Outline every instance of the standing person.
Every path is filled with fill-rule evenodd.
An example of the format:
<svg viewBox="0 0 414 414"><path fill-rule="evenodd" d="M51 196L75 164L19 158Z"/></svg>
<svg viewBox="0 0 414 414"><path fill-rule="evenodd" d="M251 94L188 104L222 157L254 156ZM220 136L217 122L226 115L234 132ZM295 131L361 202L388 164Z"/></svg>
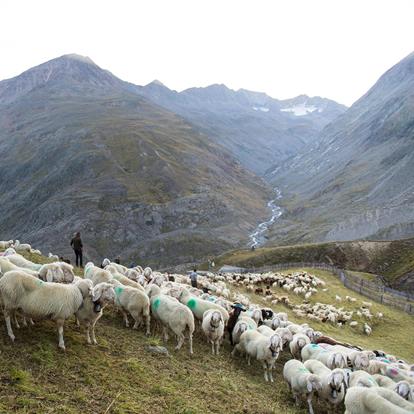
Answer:
<svg viewBox="0 0 414 414"><path fill-rule="evenodd" d="M72 239L70 243L75 253L76 259L76 266L84 267L83 266L83 254L82 249L83 251L83 246L82 241L80 236L80 232L77 232L73 238Z"/></svg>
<svg viewBox="0 0 414 414"><path fill-rule="evenodd" d="M190 278L192 287L198 288L197 287L197 279L198 277L197 270L195 267L192 273L191 271Z"/></svg>

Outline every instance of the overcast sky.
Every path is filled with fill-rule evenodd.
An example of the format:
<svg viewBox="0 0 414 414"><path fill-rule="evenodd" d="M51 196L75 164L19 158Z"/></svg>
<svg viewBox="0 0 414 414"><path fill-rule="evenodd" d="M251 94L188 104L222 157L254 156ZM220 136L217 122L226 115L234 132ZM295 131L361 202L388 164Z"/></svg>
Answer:
<svg viewBox="0 0 414 414"><path fill-rule="evenodd" d="M214 83L223 83L234 89L243 88L265 92L276 98L289 98L303 93L328 97L349 105L367 91L383 72L414 50L414 0L408 0L295 0L233 0L144 0L124 1L60 0L42 1L0 0L0 79L10 78L33 66L66 53L76 53L88 56L99 65L125 80L138 84L145 84L157 78L170 88L180 90L194 86L204 86Z"/></svg>

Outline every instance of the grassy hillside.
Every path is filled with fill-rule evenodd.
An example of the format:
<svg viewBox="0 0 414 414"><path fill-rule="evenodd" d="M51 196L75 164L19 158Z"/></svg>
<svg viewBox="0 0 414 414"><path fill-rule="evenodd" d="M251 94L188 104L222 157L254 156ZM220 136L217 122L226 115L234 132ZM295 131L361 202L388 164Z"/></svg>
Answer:
<svg viewBox="0 0 414 414"><path fill-rule="evenodd" d="M246 267L260 267L279 263L302 262L321 262L334 265L338 267L365 273L384 275L391 285L401 289L414 290L414 239L404 239L391 241L361 241L314 243L285 246L278 246L261 248L254 251L248 250L236 250L228 252L216 258L215 263L217 267L225 264Z"/></svg>
<svg viewBox="0 0 414 414"><path fill-rule="evenodd" d="M57 336L54 324L48 321L39 322L33 327L16 330L16 343L11 345L3 324L0 330L1 343L0 364L0 412L11 413L111 413L115 414L134 413L235 413L306 413L305 407L296 408L281 377L284 362L290 358L287 353L283 353L277 363L275 384L269 385L264 382L261 365L254 363L248 368L242 358L230 359L230 344L225 344L219 357L210 356L210 348L198 332L195 336L194 347L195 354L190 358L186 345L179 353L173 350L174 343L171 339L167 346L171 353L170 357L148 353L146 346L161 343L158 336L146 338L142 331L123 328L120 316L109 307L97 327L96 332L99 346L87 346L84 335L71 319L65 326L66 353L57 350ZM412 318L399 311L375 304L372 311L382 311L386 317L378 324L373 324L373 333L370 338L348 328L342 329L326 324L312 322L312 326L339 339L372 348L383 349L413 361L414 355L411 339L414 333ZM335 294L356 296L359 300L363 298L343 287L335 277L326 272L316 272L329 286L328 292L319 292L310 300L332 303ZM315 412L323 414L329 412L329 408L323 404L316 404ZM283 306L275 306L277 311L287 310L291 319L302 322ZM37 262L43 262L48 260L33 254L28 257ZM260 297L251 293L252 302L267 303ZM298 303L301 299L291 293L292 302ZM351 305L343 303L344 308Z"/></svg>

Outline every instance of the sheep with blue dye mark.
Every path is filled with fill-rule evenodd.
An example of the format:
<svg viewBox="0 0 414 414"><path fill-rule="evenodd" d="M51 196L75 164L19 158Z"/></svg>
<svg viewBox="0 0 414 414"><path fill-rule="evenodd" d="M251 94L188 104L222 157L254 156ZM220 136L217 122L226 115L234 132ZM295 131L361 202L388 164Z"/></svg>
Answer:
<svg viewBox="0 0 414 414"><path fill-rule="evenodd" d="M114 286L115 296L115 306L121 311L126 327L129 327L128 313L130 314L134 320L133 329L137 329L144 321L146 329L146 334L150 336L150 301L148 295L143 291L130 286L126 286L115 279L111 279L109 282Z"/></svg>
<svg viewBox="0 0 414 414"><path fill-rule="evenodd" d="M202 330L208 341L212 347L212 354L218 355L221 342L223 341L224 333L224 320L222 315L220 311L211 309L205 312L203 316L202 326Z"/></svg>
<svg viewBox="0 0 414 414"><path fill-rule="evenodd" d="M336 368L332 370L328 368L322 363L316 360L311 359L304 362L305 368L320 378L322 387L320 391L318 391L318 396L327 401L335 406L343 401L347 384L347 376L342 368Z"/></svg>
<svg viewBox="0 0 414 414"><path fill-rule="evenodd" d="M250 365L251 358L254 358L263 364L262 365L264 371L264 375L265 381L274 382L273 377L273 370L281 348L281 340L279 335L275 334L269 338L256 330L247 330L241 334L239 343L235 345L231 355L234 356L238 353L246 355L248 365Z"/></svg>
<svg viewBox="0 0 414 414"><path fill-rule="evenodd" d="M370 414L374 413L383 414L387 413L392 414L406 414L414 412L414 405L411 403L405 400L394 392L386 388L380 387L364 388L366 387L352 387L347 390L345 398L345 414Z"/></svg>
<svg viewBox="0 0 414 414"><path fill-rule="evenodd" d="M193 314L189 308L181 303L176 299L170 296L163 294L159 286L153 284L148 287L147 292L150 299L151 307L151 311L154 319L160 322L163 326L163 336L166 341L168 338L168 328L176 335L177 341L176 350L179 350L183 345L185 338L185 332L188 331L189 341L189 350L191 355L193 352L192 343L192 339L195 327Z"/></svg>
<svg viewBox="0 0 414 414"><path fill-rule="evenodd" d="M302 348L301 354L302 362L311 359L315 359L321 362L326 366L331 369L338 368L345 368L348 364L346 355L345 355L340 352L331 351L324 347L319 344L309 344Z"/></svg>
<svg viewBox="0 0 414 414"><path fill-rule="evenodd" d="M86 297L84 300L82 305L76 313L75 313L77 320L81 324L86 325L86 338L88 344L98 344L95 335L95 326L97 322L102 316L104 308L109 304L114 302L115 294L113 285L103 282L93 286L92 297Z"/></svg>
<svg viewBox="0 0 414 414"><path fill-rule="evenodd" d="M65 349L63 334L64 321L77 312L82 305L84 301L88 296L92 297L92 283L86 280L82 280L75 284L65 284L44 282L24 272L14 271L9 271L0 280L0 292L3 300L5 321L9 337L14 341L15 337L11 327L10 316L19 309L26 316L36 319L50 318L56 322L58 328L59 338L59 348Z"/></svg>
<svg viewBox="0 0 414 414"><path fill-rule="evenodd" d="M313 414L312 397L315 392L319 392L322 388L322 382L318 375L313 374L306 368L302 362L293 359L286 362L283 369L283 375L295 399L296 404L299 404L300 397L305 397L307 401L309 409L309 413Z"/></svg>

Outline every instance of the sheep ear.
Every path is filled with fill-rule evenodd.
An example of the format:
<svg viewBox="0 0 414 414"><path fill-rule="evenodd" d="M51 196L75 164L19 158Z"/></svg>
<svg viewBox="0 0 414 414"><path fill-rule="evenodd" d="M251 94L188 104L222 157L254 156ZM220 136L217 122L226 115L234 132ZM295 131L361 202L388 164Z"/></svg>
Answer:
<svg viewBox="0 0 414 414"><path fill-rule="evenodd" d="M312 388L312 384L308 379L307 384L307 390L308 392L312 392L313 386Z"/></svg>
<svg viewBox="0 0 414 414"><path fill-rule="evenodd" d="M331 369L332 369L333 364L334 362L335 354L332 354L328 357L327 362L327 367Z"/></svg>
<svg viewBox="0 0 414 414"><path fill-rule="evenodd" d="M51 269L49 269L46 274L46 278L45 278L47 282L53 282L55 278L55 276L57 276L55 271Z"/></svg>

